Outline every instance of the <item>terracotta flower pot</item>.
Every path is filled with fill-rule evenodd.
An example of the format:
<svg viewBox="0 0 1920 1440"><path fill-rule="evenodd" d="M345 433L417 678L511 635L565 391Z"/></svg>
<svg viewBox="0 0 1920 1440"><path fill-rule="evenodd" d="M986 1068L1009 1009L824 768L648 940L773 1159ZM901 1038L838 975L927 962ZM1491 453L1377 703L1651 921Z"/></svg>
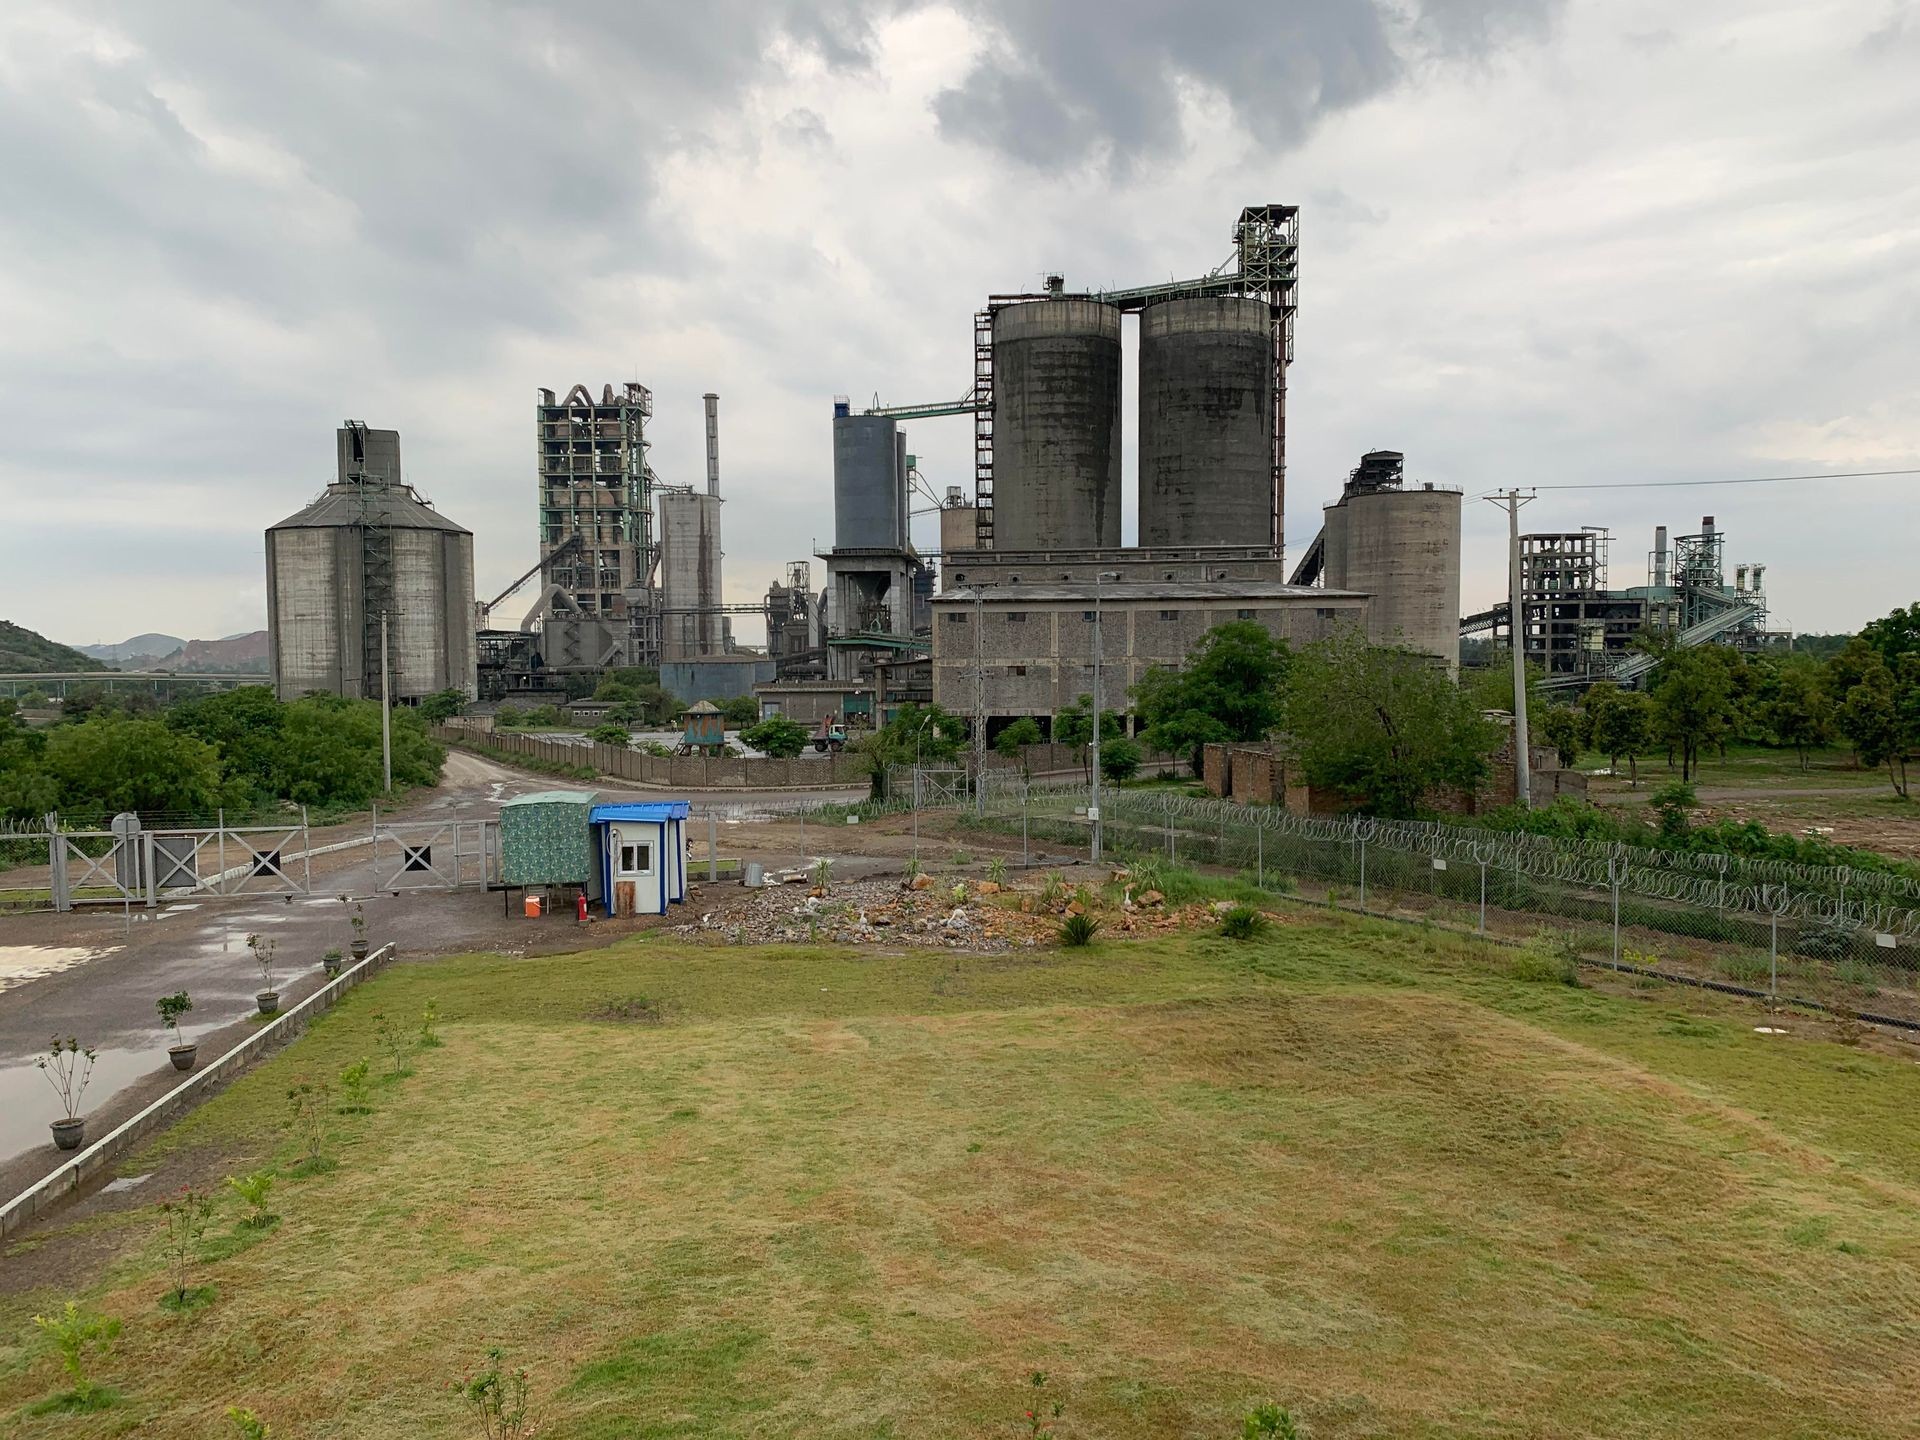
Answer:
<svg viewBox="0 0 1920 1440"><path fill-rule="evenodd" d="M191 1070L195 1062L197 1051L197 1043L185 1043L169 1047L168 1054L175 1069L183 1072Z"/></svg>
<svg viewBox="0 0 1920 1440"><path fill-rule="evenodd" d="M57 1148L63 1151L72 1151L80 1148L84 1139L85 1118L81 1117L58 1120L51 1123L51 1129L54 1142Z"/></svg>

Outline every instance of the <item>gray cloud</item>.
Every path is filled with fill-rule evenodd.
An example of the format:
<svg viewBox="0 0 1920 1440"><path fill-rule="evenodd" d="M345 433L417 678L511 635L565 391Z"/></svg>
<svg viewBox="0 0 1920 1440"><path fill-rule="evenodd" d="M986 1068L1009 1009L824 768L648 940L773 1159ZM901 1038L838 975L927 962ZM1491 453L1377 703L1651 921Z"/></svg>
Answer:
<svg viewBox="0 0 1920 1440"><path fill-rule="evenodd" d="M945 134L976 142L1043 169L1065 168L1099 157L1120 166L1176 152L1183 142L1177 115L1183 87L1197 86L1224 97L1240 121L1263 143L1284 148L1302 142L1322 117L1382 95L1421 57L1481 56L1521 34L1540 34L1560 6L1560 0L1423 0L1411 14L1380 0L1321 0L1280 6L1268 0L1191 0L1173 7L1150 0L1117 0L1090 13L1073 6L1006 0L967 0L964 6L994 37L968 77L934 101Z"/></svg>

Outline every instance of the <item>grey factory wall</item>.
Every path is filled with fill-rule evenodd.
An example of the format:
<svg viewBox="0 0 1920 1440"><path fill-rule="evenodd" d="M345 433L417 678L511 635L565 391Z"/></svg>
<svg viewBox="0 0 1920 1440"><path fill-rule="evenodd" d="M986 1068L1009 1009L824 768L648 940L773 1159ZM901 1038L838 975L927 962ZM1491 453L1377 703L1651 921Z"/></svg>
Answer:
<svg viewBox="0 0 1920 1440"><path fill-rule="evenodd" d="M671 790L841 788L863 784L868 776L855 757L844 755L780 760L761 758L660 757L621 747L592 744L570 744L507 732L494 732L467 725L433 726L434 736L446 743L481 745L506 753L574 766L587 765L605 775L648 787Z"/></svg>

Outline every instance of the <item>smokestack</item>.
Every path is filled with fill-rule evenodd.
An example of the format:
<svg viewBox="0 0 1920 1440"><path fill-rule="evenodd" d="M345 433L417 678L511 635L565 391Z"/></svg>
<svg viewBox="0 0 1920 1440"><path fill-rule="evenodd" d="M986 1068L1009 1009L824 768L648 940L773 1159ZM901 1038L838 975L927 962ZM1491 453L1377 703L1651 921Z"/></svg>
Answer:
<svg viewBox="0 0 1920 1440"><path fill-rule="evenodd" d="M707 478L707 493L711 496L719 496L719 470L717 413L718 395L709 391L703 396L705 411Z"/></svg>
<svg viewBox="0 0 1920 1440"><path fill-rule="evenodd" d="M1669 585L1669 547L1668 530L1665 525L1656 527L1655 537L1653 583L1656 587Z"/></svg>
<svg viewBox="0 0 1920 1440"><path fill-rule="evenodd" d="M1736 579L1735 590L1743 593L1747 587L1748 566L1744 563L1736 565Z"/></svg>

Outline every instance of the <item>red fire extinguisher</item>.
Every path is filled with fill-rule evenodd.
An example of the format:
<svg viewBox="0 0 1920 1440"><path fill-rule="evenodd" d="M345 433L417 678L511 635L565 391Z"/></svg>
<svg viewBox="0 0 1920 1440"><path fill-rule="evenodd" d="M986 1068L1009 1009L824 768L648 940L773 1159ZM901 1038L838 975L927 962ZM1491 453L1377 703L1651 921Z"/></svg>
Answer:
<svg viewBox="0 0 1920 1440"><path fill-rule="evenodd" d="M582 890L577 896L577 919L579 923L584 924L588 923L589 918L587 898Z"/></svg>

